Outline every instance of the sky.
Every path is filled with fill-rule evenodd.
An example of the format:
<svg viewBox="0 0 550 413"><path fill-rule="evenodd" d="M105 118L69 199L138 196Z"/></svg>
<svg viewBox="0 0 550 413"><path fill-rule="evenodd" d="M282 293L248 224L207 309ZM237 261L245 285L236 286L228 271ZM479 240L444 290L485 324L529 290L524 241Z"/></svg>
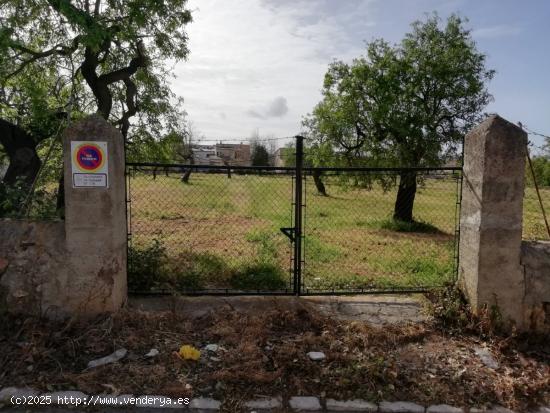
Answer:
<svg viewBox="0 0 550 413"><path fill-rule="evenodd" d="M497 113L514 123L520 121L534 131L550 134L550 1L546 0L228 0L188 0L194 20L187 28L191 53L187 60L176 64L174 68L173 90L185 99L185 109L196 130L207 139L236 141L249 138L256 132L263 136L282 137L293 136L300 132L302 119L320 100L323 77L331 61L340 60L348 62L364 53L366 43L379 37L396 44L410 29L410 24L435 10L444 20L451 12L470 19L467 24L479 50L487 54L487 67L497 71L488 89L495 99L485 110L491 113ZM542 144L542 137L529 136L536 146Z"/></svg>

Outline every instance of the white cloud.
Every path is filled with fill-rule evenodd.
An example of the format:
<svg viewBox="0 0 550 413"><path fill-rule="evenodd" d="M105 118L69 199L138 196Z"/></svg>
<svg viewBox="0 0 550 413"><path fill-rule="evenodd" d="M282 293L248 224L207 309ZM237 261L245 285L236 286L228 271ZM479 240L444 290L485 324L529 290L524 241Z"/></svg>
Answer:
<svg viewBox="0 0 550 413"><path fill-rule="evenodd" d="M193 23L188 27L190 54L189 61L178 63L175 68L177 78L173 83L174 91L185 98L185 108L200 131L209 138L246 138L250 131L259 128L261 134L273 134L277 136L289 136L299 132L301 117L310 111L319 100L323 77L329 63L335 58L347 59L362 52L362 44L357 40L359 23L364 31L373 25L367 17L371 0L350 0L343 9L340 2L309 0L282 1L264 0L235 0L222 2L213 0L190 0L190 9L195 9ZM279 97L270 101L274 95Z"/></svg>

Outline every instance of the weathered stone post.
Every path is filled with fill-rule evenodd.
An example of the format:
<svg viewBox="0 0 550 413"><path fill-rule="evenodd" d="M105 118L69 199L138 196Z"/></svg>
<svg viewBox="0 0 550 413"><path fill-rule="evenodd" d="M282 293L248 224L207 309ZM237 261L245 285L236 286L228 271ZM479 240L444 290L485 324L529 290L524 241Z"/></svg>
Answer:
<svg viewBox="0 0 550 413"><path fill-rule="evenodd" d="M73 271L67 275L66 285L68 289L66 307L89 315L104 312L117 311L127 300L127 276L126 271L127 237L125 191L125 171L124 140L119 131L97 115L92 115L69 126L63 136L65 201L65 229L68 266Z"/></svg>
<svg viewBox="0 0 550 413"><path fill-rule="evenodd" d="M524 323L522 306L525 289L520 257L522 237L522 211L527 135L520 128L494 114L470 132L465 138L462 198L460 232L459 284L465 293L474 311L478 311L485 306L497 306L505 321L511 321L522 329Z"/></svg>

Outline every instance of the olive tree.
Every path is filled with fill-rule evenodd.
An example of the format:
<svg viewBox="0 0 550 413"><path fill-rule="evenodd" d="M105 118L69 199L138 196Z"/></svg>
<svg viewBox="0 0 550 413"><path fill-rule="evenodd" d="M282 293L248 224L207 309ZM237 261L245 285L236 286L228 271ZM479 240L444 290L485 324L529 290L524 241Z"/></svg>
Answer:
<svg viewBox="0 0 550 413"><path fill-rule="evenodd" d="M25 100L38 102L53 119L60 119L67 110L81 114L96 112L120 129L125 139L139 141L151 136L160 136L181 118L180 104L168 85L172 63L187 57L188 51L185 27L191 20L191 13L186 7L186 0L145 1L141 0L15 0L2 3L0 15L0 117L4 119L1 129L11 131L10 150L18 150L17 146L33 146L45 135L52 137L52 128L38 132L29 126L40 112L30 112ZM46 83L42 76L35 75L46 72L50 77ZM36 162L29 162L29 167L36 171ZM41 94L36 91L49 90L50 94ZM28 171L22 175L34 175Z"/></svg>
<svg viewBox="0 0 550 413"><path fill-rule="evenodd" d="M338 160L349 166L364 165L402 167L439 166L455 153L465 134L483 115L483 110L492 98L485 86L495 73L485 67L486 56L478 51L469 31L460 17L451 15L443 25L437 14L412 24L412 29L399 44L393 46L380 39L367 44L366 55L355 59L350 64L339 61L333 62L325 76L321 101L304 121L311 142L330 143L339 155ZM413 218L413 208L417 185L417 177L414 171L403 170L400 174L398 190L394 208L394 219L410 222Z"/></svg>

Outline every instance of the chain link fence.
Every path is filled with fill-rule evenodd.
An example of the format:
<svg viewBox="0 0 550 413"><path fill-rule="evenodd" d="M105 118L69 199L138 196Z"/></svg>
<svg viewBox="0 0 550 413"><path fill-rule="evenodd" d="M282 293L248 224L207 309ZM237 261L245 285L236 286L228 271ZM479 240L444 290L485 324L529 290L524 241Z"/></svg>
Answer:
<svg viewBox="0 0 550 413"><path fill-rule="evenodd" d="M139 292L151 290L190 293L290 293L292 289L291 258L291 242L279 229L292 226L292 214L293 178L290 170L271 168L238 168L198 166L184 166L162 167L150 165L129 164L127 175L130 238L129 249L129 284L131 290Z"/></svg>
<svg viewBox="0 0 550 413"><path fill-rule="evenodd" d="M415 291L442 285L456 277L461 179L460 168L435 169L431 170L368 169L356 171L347 169L312 168L306 171L304 245L303 293L320 293L384 291Z"/></svg>
<svg viewBox="0 0 550 413"><path fill-rule="evenodd" d="M294 168L218 167L190 165L127 164L130 239L129 248L129 286L133 292L158 292L230 294L251 293L279 294L333 292L355 292L375 290L407 290L437 286L453 278L456 270L458 208L461 182L459 168L448 170L413 171L416 185L413 208L414 222L394 220L395 203L402 171L396 169L383 171L316 168L306 168L297 192ZM297 232L295 213L301 209L301 231ZM294 266L294 255L300 256L299 265ZM408 199L401 194L401 201L408 205ZM296 254L296 243L299 239L301 247ZM295 197L301 186L302 197Z"/></svg>

